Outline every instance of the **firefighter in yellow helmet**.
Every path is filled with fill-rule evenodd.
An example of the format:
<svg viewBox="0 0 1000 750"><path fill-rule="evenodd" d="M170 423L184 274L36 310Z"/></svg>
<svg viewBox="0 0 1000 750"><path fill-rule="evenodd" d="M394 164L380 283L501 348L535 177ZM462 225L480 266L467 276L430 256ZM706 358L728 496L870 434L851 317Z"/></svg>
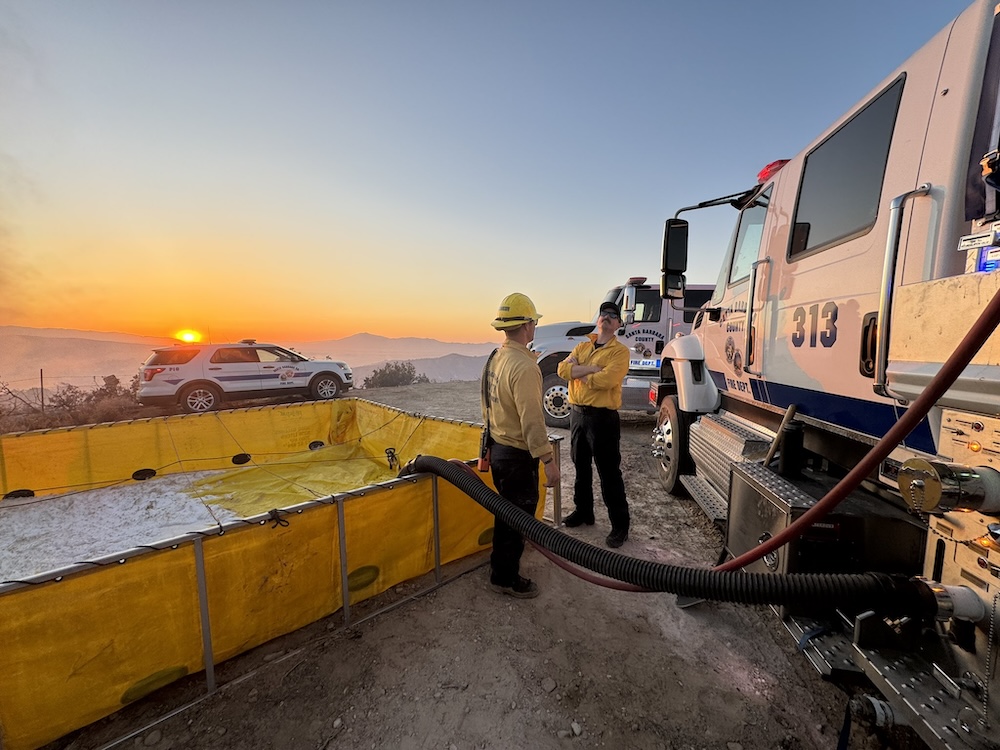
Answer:
<svg viewBox="0 0 1000 750"><path fill-rule="evenodd" d="M544 468L547 486L555 486L561 475L549 442L542 407L542 377L534 355L527 347L534 337L535 325L541 316L530 299L522 293L513 293L502 299L492 327L505 333L505 342L489 359L483 373L483 422L488 425L491 439L490 462L494 483L500 495L531 515L535 514L539 498L539 460ZM520 575L520 560L524 547L523 536L497 518L495 522L491 560L491 585L496 591L519 598L534 598L539 592L535 582Z"/></svg>

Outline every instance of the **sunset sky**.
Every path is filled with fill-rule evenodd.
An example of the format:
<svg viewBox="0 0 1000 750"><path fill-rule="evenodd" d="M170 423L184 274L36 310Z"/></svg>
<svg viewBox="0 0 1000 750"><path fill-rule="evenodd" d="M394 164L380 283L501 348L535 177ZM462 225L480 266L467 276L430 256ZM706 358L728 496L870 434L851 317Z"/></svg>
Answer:
<svg viewBox="0 0 1000 750"><path fill-rule="evenodd" d="M657 278L663 221L680 207L748 188L763 165L795 154L966 6L965 0L728 1L456 0L0 0L0 324L165 335L193 328L220 342L249 336L272 341L338 338L361 332L477 343L498 338L489 324L503 295L518 290L532 297L547 322L591 318L605 290L634 274ZM690 283L712 283L735 216L729 209L693 224Z"/></svg>

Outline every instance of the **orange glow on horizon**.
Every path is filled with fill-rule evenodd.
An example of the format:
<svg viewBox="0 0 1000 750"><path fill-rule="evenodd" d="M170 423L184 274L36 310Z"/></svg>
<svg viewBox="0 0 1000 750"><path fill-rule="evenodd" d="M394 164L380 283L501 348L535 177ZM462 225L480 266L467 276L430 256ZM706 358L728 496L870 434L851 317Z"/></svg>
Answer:
<svg viewBox="0 0 1000 750"><path fill-rule="evenodd" d="M402 286L349 286L331 297L327 290L311 293L308 285L317 279L324 284L324 273L299 277L303 289L292 304L284 294L246 294L240 285L223 285L173 277L171 269L158 269L144 285L136 285L105 271L104 263L99 274L82 267L24 293L28 302L11 311L4 324L121 333L157 338L166 343L226 343L248 338L273 343L337 340L363 333L390 338L421 338L460 343L482 343L503 340L490 325L503 293L486 293L472 285L454 298L426 305L427 290L436 293L437 278L423 285L408 277ZM569 318L558 315L551 305L542 308L545 322ZM159 303L149 305L151 294ZM213 254L206 250L198 254L209 257ZM279 269L268 269L270 277Z"/></svg>
<svg viewBox="0 0 1000 750"><path fill-rule="evenodd" d="M444 342L467 343L501 342L502 338L492 327L477 320L414 320L408 317L396 321L360 320L355 327L349 327L338 320L306 321L300 324L287 321L261 320L226 320L212 323L211 327L202 326L200 330L188 328L177 328L152 321L130 321L131 325L122 325L121 316L92 316L84 320L78 314L72 321L63 316L46 315L6 322L7 324L30 327L131 334L159 339L165 343L175 342L192 343L217 343L234 342L247 338L280 345L289 342L336 340L364 333L391 339L402 338L425 338ZM487 315L491 320L494 313L491 309Z"/></svg>
<svg viewBox="0 0 1000 750"><path fill-rule="evenodd" d="M234 342L247 338L280 345L289 342L336 340L363 333L390 338L426 338L445 342L468 343L498 342L503 338L489 325L496 313L493 301L474 310L460 306L435 308L415 317L410 309L374 310L361 315L339 309L317 312L308 310L277 314L269 310L263 315L257 310L227 310L223 316L214 310L199 310L194 317L189 312L172 316L173 310L156 310L155 314L139 304L131 305L121 303L111 307L82 304L71 312L54 305L36 314L26 310L4 324L32 327L120 333L156 338L165 343L217 343ZM552 315L552 320L569 319ZM123 308L130 311L127 316L122 313Z"/></svg>
<svg viewBox="0 0 1000 750"><path fill-rule="evenodd" d="M336 340L363 333L390 338L426 338L445 342L468 343L500 342L503 338L488 324L495 312L491 309L481 316L488 319L485 324L477 318L471 320L462 316L437 319L418 319L401 315L399 320L368 319L356 321L346 316L342 319L332 314L329 319L307 320L300 323L284 320L243 318L212 321L210 326L200 325L200 330L176 327L152 320L133 320L124 326L121 315L90 315L85 319L78 314L72 317L52 314L20 317L5 324L39 328L54 328L72 330L121 333L160 339L165 342L202 343L217 343L234 342L247 338L280 345L289 342Z"/></svg>

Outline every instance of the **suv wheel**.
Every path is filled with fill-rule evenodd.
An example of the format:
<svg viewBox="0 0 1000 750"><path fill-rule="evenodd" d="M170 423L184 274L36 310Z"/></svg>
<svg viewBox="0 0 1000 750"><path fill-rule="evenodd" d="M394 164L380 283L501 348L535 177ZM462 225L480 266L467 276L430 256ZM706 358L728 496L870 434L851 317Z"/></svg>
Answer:
<svg viewBox="0 0 1000 750"><path fill-rule="evenodd" d="M221 398L220 392L214 386L197 384L183 388L180 394L180 406L186 413L203 413L218 408Z"/></svg>
<svg viewBox="0 0 1000 750"><path fill-rule="evenodd" d="M546 425L553 428L569 429L570 423L570 404L568 398L568 385L556 372L544 377L543 384L543 408Z"/></svg>
<svg viewBox="0 0 1000 750"><path fill-rule="evenodd" d="M342 386L341 382L337 376L330 373L321 373L313 379L310 385L310 391L311 395L314 400L326 400L335 398L339 396L342 390Z"/></svg>

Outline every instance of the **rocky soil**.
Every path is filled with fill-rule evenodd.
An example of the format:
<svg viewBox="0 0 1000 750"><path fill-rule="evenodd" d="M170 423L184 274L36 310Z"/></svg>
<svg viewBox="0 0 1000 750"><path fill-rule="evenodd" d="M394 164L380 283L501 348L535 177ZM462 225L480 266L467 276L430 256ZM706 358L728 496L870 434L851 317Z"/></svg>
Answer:
<svg viewBox="0 0 1000 750"><path fill-rule="evenodd" d="M543 592L534 600L513 600L490 590L485 554L444 569L449 582L422 594L434 581L413 581L351 610L352 624L346 628L340 613L218 666L219 690L207 696L202 674L185 679L49 746L49 750L79 750L102 747L218 750L256 748L263 750L540 748L793 749L836 748L849 693L819 678L769 609L710 603L680 609L673 595L616 591L578 578L529 546L521 571L536 581ZM708 568L716 562L723 539L691 500L666 495L660 487L647 450L653 417L627 413L623 430L623 467L634 523L622 555ZM457 382L355 392L361 397L424 414L479 422L478 384ZM564 531L601 547L610 526L599 508L596 526ZM568 433L552 432L564 436L562 516L572 510L572 467L568 457ZM850 748L900 747L854 726ZM556 511L550 489L545 516L551 521Z"/></svg>

